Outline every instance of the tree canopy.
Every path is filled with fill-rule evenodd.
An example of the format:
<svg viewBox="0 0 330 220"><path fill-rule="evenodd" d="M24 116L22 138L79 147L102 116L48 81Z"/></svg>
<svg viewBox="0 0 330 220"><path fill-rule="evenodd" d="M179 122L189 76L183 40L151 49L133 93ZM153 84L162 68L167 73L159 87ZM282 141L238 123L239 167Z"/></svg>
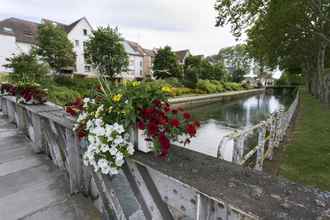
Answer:
<svg viewBox="0 0 330 220"><path fill-rule="evenodd" d="M222 26L226 24L230 24L234 35L239 38L244 31L248 36L248 47L252 56L262 64L275 68L278 66L282 69L287 71L300 69L304 75L306 84L311 93L317 96L322 100L325 95L321 93L324 91L324 69L329 61L327 55L330 42L330 5L329 0L250 0L244 1L236 0L232 1L224 0L218 0L215 7L218 13L217 22L216 26Z"/></svg>
<svg viewBox="0 0 330 220"><path fill-rule="evenodd" d="M13 70L14 71L9 74L9 78L12 82L19 83L41 83L45 81L47 77L48 71L48 67L46 64L39 62L36 54L34 50L30 54L26 54L24 53L17 55L13 55L12 57L8 58L7 59L8 64L4 65L8 68L12 68Z"/></svg>
<svg viewBox="0 0 330 220"><path fill-rule="evenodd" d="M49 66L57 72L60 72L64 68L72 68L75 64L75 55L73 51L73 45L68 38L67 34L64 29L49 22L40 25L38 29L37 42L37 46L36 50L38 55L46 62L50 65Z"/></svg>
<svg viewBox="0 0 330 220"><path fill-rule="evenodd" d="M173 77L181 78L182 76L182 69L177 62L176 55L169 46L165 46L164 48L160 48L155 56L153 68L154 75L157 79L161 79Z"/></svg>
<svg viewBox="0 0 330 220"><path fill-rule="evenodd" d="M129 65L128 57L123 44L124 40L118 30L118 28L105 27L99 27L90 37L89 41L86 42L85 52L85 56L90 63L96 68L101 75L107 76L111 79L115 78L119 74L123 72L128 70L128 63Z"/></svg>

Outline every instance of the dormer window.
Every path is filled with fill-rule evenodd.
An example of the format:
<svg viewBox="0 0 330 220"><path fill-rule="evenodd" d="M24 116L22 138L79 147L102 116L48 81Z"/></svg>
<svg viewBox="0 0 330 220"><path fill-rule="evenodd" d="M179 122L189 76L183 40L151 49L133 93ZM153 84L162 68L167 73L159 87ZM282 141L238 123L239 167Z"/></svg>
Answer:
<svg viewBox="0 0 330 220"><path fill-rule="evenodd" d="M8 27L3 27L3 30L7 32L13 32L13 29Z"/></svg>
<svg viewBox="0 0 330 220"><path fill-rule="evenodd" d="M75 40L75 43L76 47L79 47L79 40Z"/></svg>
<svg viewBox="0 0 330 220"><path fill-rule="evenodd" d="M83 29L83 32L84 36L87 36L88 33L87 29Z"/></svg>

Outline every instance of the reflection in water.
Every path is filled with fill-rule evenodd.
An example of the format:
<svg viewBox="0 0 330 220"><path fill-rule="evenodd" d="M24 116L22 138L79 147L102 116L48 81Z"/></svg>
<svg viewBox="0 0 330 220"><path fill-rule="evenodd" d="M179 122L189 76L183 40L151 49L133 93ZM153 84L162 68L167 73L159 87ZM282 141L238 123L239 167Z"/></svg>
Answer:
<svg viewBox="0 0 330 220"><path fill-rule="evenodd" d="M236 129L243 129L254 125L268 118L270 114L278 111L281 107L288 108L291 103L294 99L294 94L292 90L289 91L285 90L275 90L270 94L266 93L242 98L242 99L226 102L222 102L211 104L205 106L194 108L190 110L194 118L201 121L201 127L198 131L197 137L192 139L192 141L188 148L213 156L217 156L217 147L222 138ZM228 147L221 152L225 159L231 161L232 155L232 143L228 143Z"/></svg>

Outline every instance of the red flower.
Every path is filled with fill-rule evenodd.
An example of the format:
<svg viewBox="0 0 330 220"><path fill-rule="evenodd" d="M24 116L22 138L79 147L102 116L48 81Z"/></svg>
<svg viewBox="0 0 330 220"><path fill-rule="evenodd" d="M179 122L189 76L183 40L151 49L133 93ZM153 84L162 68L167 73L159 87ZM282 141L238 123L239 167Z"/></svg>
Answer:
<svg viewBox="0 0 330 220"><path fill-rule="evenodd" d="M137 126L140 130L144 130L145 128L145 124L141 121L140 120L137 124Z"/></svg>
<svg viewBox="0 0 330 220"><path fill-rule="evenodd" d="M154 110L151 108L147 108L143 110L143 115L145 118L149 118L153 112Z"/></svg>
<svg viewBox="0 0 330 220"><path fill-rule="evenodd" d="M148 134L151 136L155 136L157 134L158 128L157 124L156 124L152 122L148 124Z"/></svg>
<svg viewBox="0 0 330 220"><path fill-rule="evenodd" d="M164 108L165 113L167 113L171 111L170 107L166 106Z"/></svg>
<svg viewBox="0 0 330 220"><path fill-rule="evenodd" d="M81 139L87 136L87 132L84 130L79 130L78 135L80 139Z"/></svg>
<svg viewBox="0 0 330 220"><path fill-rule="evenodd" d="M187 112L184 112L183 115L183 117L187 120L191 119L191 114Z"/></svg>
<svg viewBox="0 0 330 220"><path fill-rule="evenodd" d="M159 136L159 142L161 146L161 155L159 155L163 158L166 158L168 155L170 147L170 142L169 140L164 133L161 133Z"/></svg>
<svg viewBox="0 0 330 220"><path fill-rule="evenodd" d="M173 114L177 114L178 112L178 110L174 109L172 111Z"/></svg>
<svg viewBox="0 0 330 220"><path fill-rule="evenodd" d="M70 106L66 106L68 107L65 107L65 111L70 114L70 115L74 117L75 115L76 117L77 113L74 109L74 108Z"/></svg>
<svg viewBox="0 0 330 220"><path fill-rule="evenodd" d="M171 121L171 125L176 128L180 126L180 121L177 119L172 119Z"/></svg>
<svg viewBox="0 0 330 220"><path fill-rule="evenodd" d="M185 129L188 134L192 137L196 135L196 127L192 124L188 124Z"/></svg>
<svg viewBox="0 0 330 220"><path fill-rule="evenodd" d="M159 121L160 124L163 125L167 125L168 124L168 120L167 117L161 117L161 119Z"/></svg>
<svg viewBox="0 0 330 220"><path fill-rule="evenodd" d="M152 103L156 106L160 106L161 105L161 101L159 99L155 99L155 101L154 99Z"/></svg>

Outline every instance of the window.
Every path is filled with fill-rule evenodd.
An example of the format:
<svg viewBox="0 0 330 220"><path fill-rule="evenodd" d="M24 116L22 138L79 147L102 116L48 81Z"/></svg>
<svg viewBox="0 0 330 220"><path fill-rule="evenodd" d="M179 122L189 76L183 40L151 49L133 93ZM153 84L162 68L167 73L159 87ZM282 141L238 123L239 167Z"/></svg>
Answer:
<svg viewBox="0 0 330 220"><path fill-rule="evenodd" d="M140 76L142 76L142 70L140 70Z"/></svg>
<svg viewBox="0 0 330 220"><path fill-rule="evenodd" d="M75 40L75 43L76 47L79 47L79 40Z"/></svg>
<svg viewBox="0 0 330 220"><path fill-rule="evenodd" d="M83 29L83 33L86 37L88 33L87 29Z"/></svg>
<svg viewBox="0 0 330 220"><path fill-rule="evenodd" d="M3 30L7 32L13 32L13 29L8 27L3 27Z"/></svg>
<svg viewBox="0 0 330 220"><path fill-rule="evenodd" d="M88 65L87 65L84 67L85 71L86 72L91 72L91 67Z"/></svg>
<svg viewBox="0 0 330 220"><path fill-rule="evenodd" d="M24 35L30 37L32 37L32 32L28 31L24 31Z"/></svg>
<svg viewBox="0 0 330 220"><path fill-rule="evenodd" d="M144 66L143 65L143 62L141 60L140 62L140 67Z"/></svg>

